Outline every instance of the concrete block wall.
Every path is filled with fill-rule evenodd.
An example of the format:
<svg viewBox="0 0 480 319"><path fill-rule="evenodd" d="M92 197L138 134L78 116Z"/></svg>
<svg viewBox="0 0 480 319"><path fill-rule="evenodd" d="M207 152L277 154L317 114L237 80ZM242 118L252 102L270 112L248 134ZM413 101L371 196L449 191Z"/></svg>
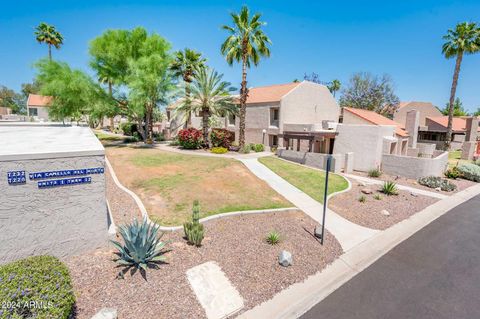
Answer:
<svg viewBox="0 0 480 319"><path fill-rule="evenodd" d="M412 157L387 154L383 154L382 159L382 164L381 168L386 174L397 175L415 179L427 176L442 176L448 165L448 152L442 152L441 154L433 158Z"/></svg>
<svg viewBox="0 0 480 319"><path fill-rule="evenodd" d="M46 159L16 160L0 161L0 264L33 255L47 254L62 257L75 254L107 245L108 217L105 196L105 174L95 174L89 175L92 179L91 184L81 184L41 189L37 187L37 182L28 178L28 173L88 168L105 167L105 157L97 155ZM27 180L25 184L15 185L7 185L7 171L26 170Z"/></svg>
<svg viewBox="0 0 480 319"><path fill-rule="evenodd" d="M317 168L322 169L326 169L328 154L317 153L309 152L299 152L290 150L282 149L278 149L277 153L279 157L285 159L298 163ZM336 173L340 172L344 165L344 157L340 154L332 154L331 171Z"/></svg>

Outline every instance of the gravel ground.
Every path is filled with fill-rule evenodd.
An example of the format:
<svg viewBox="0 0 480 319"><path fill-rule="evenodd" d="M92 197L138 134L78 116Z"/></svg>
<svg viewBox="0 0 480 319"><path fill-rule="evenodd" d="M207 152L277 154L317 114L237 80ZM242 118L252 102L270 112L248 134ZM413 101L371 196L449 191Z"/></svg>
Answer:
<svg viewBox="0 0 480 319"><path fill-rule="evenodd" d="M142 219L142 215L140 211L133 198L128 194L119 188L118 188L113 179L108 168L107 167L106 174L106 190L107 200L108 200L113 218L116 225L117 226L127 223L130 223L133 219L135 217L140 220Z"/></svg>
<svg viewBox="0 0 480 319"><path fill-rule="evenodd" d="M383 173L380 177L376 178L369 177L366 172L355 171L352 175L356 175L384 181L392 180L401 185L412 187L429 191L437 192L435 189L429 188L429 187L418 184L417 180L404 177L391 175ZM454 179L449 179L449 181L458 186L457 187L456 191L451 192L437 191L445 195L451 195L455 193L463 190L467 188L476 184L476 183L468 180L462 179L452 180Z"/></svg>
<svg viewBox="0 0 480 319"><path fill-rule="evenodd" d="M420 195L414 196L409 192L403 191L399 191L398 195L387 196L378 191L381 187L377 185L360 186L355 181L352 181L352 189L346 192L333 196L329 201L329 207L334 211L345 218L357 224L376 229L386 229L420 211L426 207L438 201L438 199ZM366 195L360 191L365 188L371 189L374 193ZM362 203L358 200L362 195L366 197L366 201ZM390 216L383 215L381 210L387 210L390 214ZM381 196L380 201L374 198L375 194Z"/></svg>
<svg viewBox="0 0 480 319"><path fill-rule="evenodd" d="M245 300L245 311L271 298L278 292L292 284L303 280L321 270L342 254L341 246L333 236L328 233L323 248L312 234L315 222L301 211L293 212L237 216L205 222L206 236L202 247L198 248L188 245L182 237L184 232L165 233L164 239L172 241L168 246L171 250L166 255L168 264L161 265L159 269L150 269L147 273L147 280L143 279L139 272L133 275L127 274L124 279L114 279L119 271L113 260L113 250L105 249L69 258L65 260L70 269L77 297L77 318L89 318L103 307L112 307L118 310L120 318L205 318L205 312L198 302L186 278L185 272L193 266L209 261L216 261ZM285 268L278 265L277 256L283 248L293 253L293 266ZM264 238L270 230L276 230L282 235L282 241L274 247L264 242Z"/></svg>

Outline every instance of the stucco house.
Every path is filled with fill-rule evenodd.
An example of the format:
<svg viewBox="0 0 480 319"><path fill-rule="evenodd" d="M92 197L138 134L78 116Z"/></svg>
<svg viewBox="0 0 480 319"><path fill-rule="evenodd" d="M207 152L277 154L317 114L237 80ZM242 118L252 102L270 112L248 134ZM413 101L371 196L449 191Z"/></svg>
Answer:
<svg viewBox="0 0 480 319"><path fill-rule="evenodd" d="M32 118L36 121L49 121L49 107L54 97L34 94L29 94L27 101L27 112L28 116Z"/></svg>
<svg viewBox="0 0 480 319"><path fill-rule="evenodd" d="M408 101L410 102L401 102L396 110L393 115L393 120L398 123L403 124L406 120L406 116L408 112L413 110L419 112L419 126L426 126L426 117L440 117L443 115L436 106L429 102Z"/></svg>

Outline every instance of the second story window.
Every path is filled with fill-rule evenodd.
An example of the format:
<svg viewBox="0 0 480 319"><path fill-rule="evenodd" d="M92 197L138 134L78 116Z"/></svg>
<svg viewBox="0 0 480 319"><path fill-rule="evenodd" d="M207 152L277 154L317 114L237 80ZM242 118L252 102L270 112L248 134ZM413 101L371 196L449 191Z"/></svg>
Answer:
<svg viewBox="0 0 480 319"><path fill-rule="evenodd" d="M270 110L270 125L273 126L277 126L278 128L279 122L279 109L277 108L273 108L271 109Z"/></svg>
<svg viewBox="0 0 480 319"><path fill-rule="evenodd" d="M228 118L228 125L230 125L234 126L235 124L235 119L236 119L235 115L229 115Z"/></svg>

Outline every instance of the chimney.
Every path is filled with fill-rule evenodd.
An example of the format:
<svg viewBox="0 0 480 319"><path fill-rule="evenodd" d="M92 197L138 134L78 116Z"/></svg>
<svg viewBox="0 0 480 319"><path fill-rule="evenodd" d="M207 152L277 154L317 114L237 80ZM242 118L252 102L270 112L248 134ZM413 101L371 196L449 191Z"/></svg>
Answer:
<svg viewBox="0 0 480 319"><path fill-rule="evenodd" d="M466 119L466 136L465 141L468 142L475 142L477 138L478 122L478 118L476 117L470 117Z"/></svg>
<svg viewBox="0 0 480 319"><path fill-rule="evenodd" d="M406 117L405 129L409 132L408 146L412 148L416 148L417 146L418 133L419 121L419 112L415 110L410 110L412 111L407 112Z"/></svg>

